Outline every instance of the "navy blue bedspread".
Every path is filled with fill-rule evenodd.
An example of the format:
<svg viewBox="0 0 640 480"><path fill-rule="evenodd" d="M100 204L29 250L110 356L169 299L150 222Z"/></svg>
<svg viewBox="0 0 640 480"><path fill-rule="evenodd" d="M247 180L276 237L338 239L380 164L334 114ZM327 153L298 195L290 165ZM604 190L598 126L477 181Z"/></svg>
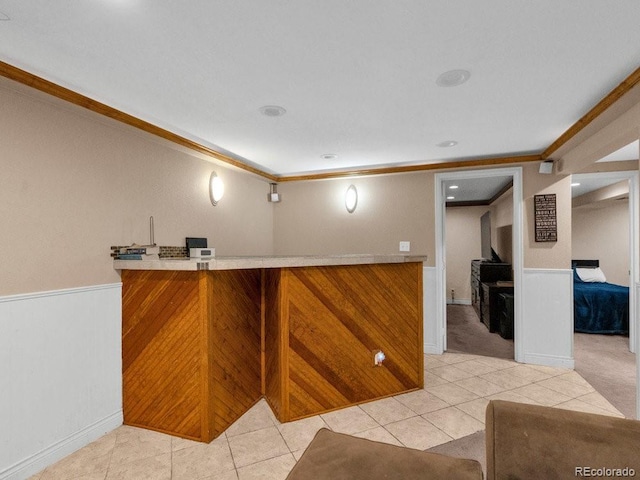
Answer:
<svg viewBox="0 0 640 480"><path fill-rule="evenodd" d="M590 283L574 282L574 331L584 333L617 334L628 334L629 328L629 288L608 283Z"/></svg>

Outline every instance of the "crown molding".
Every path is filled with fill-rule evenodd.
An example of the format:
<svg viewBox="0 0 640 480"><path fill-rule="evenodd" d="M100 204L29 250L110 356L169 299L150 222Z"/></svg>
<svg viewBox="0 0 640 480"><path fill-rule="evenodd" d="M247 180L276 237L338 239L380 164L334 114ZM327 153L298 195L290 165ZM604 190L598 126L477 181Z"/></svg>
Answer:
<svg viewBox="0 0 640 480"><path fill-rule="evenodd" d="M9 79L43 92L96 113L110 118L199 153L246 171L260 176L275 182L277 177L218 152L199 143L181 136L143 120L92 99L86 96L1 61L0 62L0 75Z"/></svg>
<svg viewBox="0 0 640 480"><path fill-rule="evenodd" d="M146 132L240 169L262 177L273 182L284 182L303 181L361 176L475 167L480 167L541 161L546 158L571 139L635 86L640 84L640 68L638 68L547 148L541 154L485 158L403 166L392 166L296 175L277 175L271 174L223 154L203 145L109 106L38 76L4 62L0 61L0 75L7 78L76 105Z"/></svg>
<svg viewBox="0 0 640 480"><path fill-rule="evenodd" d="M640 67L635 70L624 80L606 96L592 108L582 117L568 129L541 154L544 159L549 158L553 153L570 140L591 123L608 109L612 105L640 83Z"/></svg>
<svg viewBox="0 0 640 480"><path fill-rule="evenodd" d="M511 164L518 164L539 161L543 158L538 154L532 155L527 155L496 157L425 164L420 164L405 166L394 166L374 168L369 168L308 174L289 176L279 176L277 181L284 182L315 180L360 176L401 173L435 170L458 169L473 167L482 167Z"/></svg>

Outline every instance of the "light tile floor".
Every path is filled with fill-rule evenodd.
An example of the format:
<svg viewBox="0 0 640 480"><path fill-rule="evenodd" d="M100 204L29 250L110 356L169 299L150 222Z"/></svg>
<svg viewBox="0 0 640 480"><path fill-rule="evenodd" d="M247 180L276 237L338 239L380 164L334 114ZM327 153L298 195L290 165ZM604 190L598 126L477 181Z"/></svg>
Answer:
<svg viewBox="0 0 640 480"><path fill-rule="evenodd" d="M30 480L221 480L284 479L318 430L323 427L369 439L424 450L471 434L484 429L485 408L490 399L502 399L616 416L623 416L578 374L570 370L519 364L513 361L465 354L447 353L441 356L425 355L425 389L284 424L279 423L263 399L219 437L208 445L129 426L120 427L34 476Z"/></svg>

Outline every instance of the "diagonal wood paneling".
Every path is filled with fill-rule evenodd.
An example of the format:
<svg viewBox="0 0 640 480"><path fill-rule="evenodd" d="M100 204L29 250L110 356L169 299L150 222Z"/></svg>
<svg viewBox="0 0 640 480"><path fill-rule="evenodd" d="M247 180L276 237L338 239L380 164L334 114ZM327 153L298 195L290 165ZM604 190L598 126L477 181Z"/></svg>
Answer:
<svg viewBox="0 0 640 480"><path fill-rule="evenodd" d="M191 272L151 271L123 271L123 398L124 420L126 424L146 427L195 439L201 439L201 420L202 410L200 389L202 373L200 362L201 350L199 340L201 333L201 313L199 301L199 276Z"/></svg>
<svg viewBox="0 0 640 480"><path fill-rule="evenodd" d="M260 366L261 344L261 270L236 270L216 272L152 271L123 271L123 398L125 423L153 429L193 439L209 442L249 409L261 397L261 370Z"/></svg>
<svg viewBox="0 0 640 480"><path fill-rule="evenodd" d="M283 381L288 385L290 408L279 417L283 422L421 387L423 383L422 322L422 265L417 263L299 268L285 269L289 315L287 362L290 374ZM383 367L373 367L372 351L380 348L388 355Z"/></svg>
<svg viewBox="0 0 640 480"><path fill-rule="evenodd" d="M422 387L423 380L422 329L422 263L273 269L187 272L181 271L123 271L123 366L125 423L208 442L223 431L253 405L264 394L280 420L287 421ZM372 350L382 349L388 358L383 367L373 367Z"/></svg>
<svg viewBox="0 0 640 480"><path fill-rule="evenodd" d="M209 361L212 368L212 402L211 409L214 413L212 425L215 436L222 432L236 420L261 398L261 270L232 270L210 272L212 299L212 322L209 336L212 340Z"/></svg>
<svg viewBox="0 0 640 480"><path fill-rule="evenodd" d="M267 269L264 273L264 319L265 323L264 334L264 381L265 389L264 394L267 401L278 418L283 418L284 413L288 410L288 397L285 390L286 385L282 378L288 377L285 351L288 347L287 327L288 323L288 306L285 301L287 289L286 282L281 269Z"/></svg>

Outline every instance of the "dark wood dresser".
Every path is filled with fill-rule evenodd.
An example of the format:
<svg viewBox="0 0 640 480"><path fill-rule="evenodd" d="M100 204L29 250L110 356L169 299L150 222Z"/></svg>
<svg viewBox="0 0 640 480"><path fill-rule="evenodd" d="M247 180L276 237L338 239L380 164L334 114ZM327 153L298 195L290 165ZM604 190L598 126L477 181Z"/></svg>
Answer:
<svg viewBox="0 0 640 480"><path fill-rule="evenodd" d="M500 332L501 317L504 310L504 305L499 296L501 294L513 294L514 291L513 282L509 281L501 281L497 282L482 283L481 314L481 321L486 325L490 332Z"/></svg>
<svg viewBox="0 0 640 480"><path fill-rule="evenodd" d="M472 304L480 320L482 321L482 283L488 283L500 281L508 281L512 280L512 268L510 263L503 263L489 262L482 260L471 260L471 298Z"/></svg>

